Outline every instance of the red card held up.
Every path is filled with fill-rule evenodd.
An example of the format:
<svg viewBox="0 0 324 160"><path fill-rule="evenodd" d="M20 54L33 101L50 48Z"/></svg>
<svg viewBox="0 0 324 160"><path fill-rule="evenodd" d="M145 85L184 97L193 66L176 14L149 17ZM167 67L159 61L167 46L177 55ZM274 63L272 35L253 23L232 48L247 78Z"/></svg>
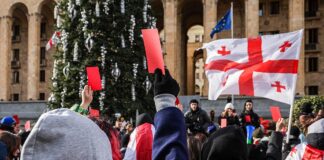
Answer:
<svg viewBox="0 0 324 160"><path fill-rule="evenodd" d="M30 120L26 121L24 127L25 127L25 131L30 131L31 129L30 121L28 121Z"/></svg>
<svg viewBox="0 0 324 160"><path fill-rule="evenodd" d="M277 121L281 118L280 107L276 106L270 106L270 111L274 122L275 121L276 122Z"/></svg>
<svg viewBox="0 0 324 160"><path fill-rule="evenodd" d="M251 116L249 115L245 115L245 122L247 123L251 123Z"/></svg>
<svg viewBox="0 0 324 160"><path fill-rule="evenodd" d="M90 117L99 117L99 110L93 109L91 107L89 108L90 110Z"/></svg>
<svg viewBox="0 0 324 160"><path fill-rule="evenodd" d="M227 119L226 118L222 118L221 121L221 128L223 128L227 126Z"/></svg>
<svg viewBox="0 0 324 160"><path fill-rule="evenodd" d="M147 61L149 74L150 73L154 73L155 69L157 68L161 69L163 74L165 74L164 65L164 61L163 59L161 46L159 34L157 29L143 29L141 30L143 37L144 44L145 48Z"/></svg>
<svg viewBox="0 0 324 160"><path fill-rule="evenodd" d="M101 81L99 70L100 69L96 66L92 66L94 67L88 67L86 68L88 79L88 84L91 88L93 91L102 90Z"/></svg>

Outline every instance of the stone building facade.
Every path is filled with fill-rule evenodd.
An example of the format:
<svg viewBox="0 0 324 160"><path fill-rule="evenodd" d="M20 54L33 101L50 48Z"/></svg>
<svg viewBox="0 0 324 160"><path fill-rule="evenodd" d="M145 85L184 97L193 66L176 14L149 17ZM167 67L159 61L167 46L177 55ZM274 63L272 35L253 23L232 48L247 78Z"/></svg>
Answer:
<svg viewBox="0 0 324 160"><path fill-rule="evenodd" d="M1 88L0 101L27 101L46 100L49 96L53 63L53 50L46 51L45 46L54 31L53 9L55 4L55 0L3 0L0 9L0 83ZM230 38L231 33L226 31L216 35L212 40L208 35L216 23L230 7L230 1L226 0L151 0L153 9L158 19L157 24L163 44L165 62L171 73L180 83L182 95L188 95L199 94L207 97L208 89L208 84L203 71L203 63L207 53L197 49L204 43L221 38ZM305 35L299 67L297 90L298 95L305 95L324 94L324 81L320 81L324 76L324 63L324 55L320 45L324 40L324 0L234 0L234 38L253 37L265 34L271 34L287 32L305 28Z"/></svg>
<svg viewBox="0 0 324 160"><path fill-rule="evenodd" d="M45 47L47 42L53 33L53 28L54 20L53 15L54 1L48 0L2 0L0 8L0 75L0 84L1 88L0 97L0 101L28 101L45 100L49 95L50 80L52 72L53 61L52 59L54 51L46 51Z"/></svg>

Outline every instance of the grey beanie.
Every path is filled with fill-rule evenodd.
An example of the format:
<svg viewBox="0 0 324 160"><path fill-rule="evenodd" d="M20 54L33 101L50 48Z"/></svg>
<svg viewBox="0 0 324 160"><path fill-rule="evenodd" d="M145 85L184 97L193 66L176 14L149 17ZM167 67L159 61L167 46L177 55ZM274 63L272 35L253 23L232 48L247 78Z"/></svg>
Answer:
<svg viewBox="0 0 324 160"><path fill-rule="evenodd" d="M109 139L106 135L96 124L86 117L68 109L62 108L63 109L58 109L45 113L41 116L32 130L22 149L21 158L23 160L64 160L112 160L112 153Z"/></svg>

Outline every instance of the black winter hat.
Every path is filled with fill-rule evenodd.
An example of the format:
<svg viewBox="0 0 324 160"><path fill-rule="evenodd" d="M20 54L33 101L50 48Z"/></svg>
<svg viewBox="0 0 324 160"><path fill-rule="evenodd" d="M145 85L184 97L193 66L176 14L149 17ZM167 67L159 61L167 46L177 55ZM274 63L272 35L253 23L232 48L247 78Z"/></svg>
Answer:
<svg viewBox="0 0 324 160"><path fill-rule="evenodd" d="M312 111L313 112L312 104L308 102L307 102L301 105L301 111L300 115L313 115Z"/></svg>
<svg viewBox="0 0 324 160"><path fill-rule="evenodd" d="M137 127L142 124L147 123L153 124L153 121L151 117L148 113L143 113L139 115L138 116L136 120L136 125L135 126Z"/></svg>
<svg viewBox="0 0 324 160"><path fill-rule="evenodd" d="M208 138L207 142L203 145L201 153L201 159L206 160L247 160L248 152L247 144L246 143L244 134L241 128L237 126L233 125L220 129L215 132Z"/></svg>
<svg viewBox="0 0 324 160"><path fill-rule="evenodd" d="M193 103L199 104L197 100L196 99L192 99L189 104L189 106L192 102Z"/></svg>
<svg viewBox="0 0 324 160"><path fill-rule="evenodd" d="M296 138L295 139L299 137L300 133L300 131L298 127L296 126L292 126L291 128L290 135L295 137L292 138Z"/></svg>

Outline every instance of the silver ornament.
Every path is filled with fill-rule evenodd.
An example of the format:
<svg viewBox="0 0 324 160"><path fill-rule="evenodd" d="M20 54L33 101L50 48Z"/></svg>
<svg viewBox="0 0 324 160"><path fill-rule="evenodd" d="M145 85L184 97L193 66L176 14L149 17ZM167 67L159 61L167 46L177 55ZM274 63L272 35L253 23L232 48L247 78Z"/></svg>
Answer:
<svg viewBox="0 0 324 160"><path fill-rule="evenodd" d="M111 73L114 78L116 82L117 81L121 74L121 72L119 68L118 69L118 65L117 62L116 62L111 72Z"/></svg>
<svg viewBox="0 0 324 160"><path fill-rule="evenodd" d="M69 76L70 67L70 63L68 61L68 63L63 69L63 75L64 75L67 80Z"/></svg>
<svg viewBox="0 0 324 160"><path fill-rule="evenodd" d="M78 61L78 51L79 53L78 49L79 51L78 47L79 49L78 44L76 41L74 45L73 56L73 60L74 62Z"/></svg>
<svg viewBox="0 0 324 160"><path fill-rule="evenodd" d="M80 0L76 0L75 4L76 2L76 5L80 6L81 2L80 4Z"/></svg>
<svg viewBox="0 0 324 160"><path fill-rule="evenodd" d="M136 95L135 86L133 83L131 86L131 90L132 100L135 101L136 99Z"/></svg>
<svg viewBox="0 0 324 160"><path fill-rule="evenodd" d="M56 24L59 29L61 26L61 18L58 14Z"/></svg>
<svg viewBox="0 0 324 160"><path fill-rule="evenodd" d="M92 38L91 34L88 34L88 36L86 40L85 41L85 46L87 49L89 53L93 47L94 43L94 42Z"/></svg>
<svg viewBox="0 0 324 160"><path fill-rule="evenodd" d="M100 6L98 1L96 1L95 11L96 15L96 17L100 17Z"/></svg>
<svg viewBox="0 0 324 160"><path fill-rule="evenodd" d="M57 19L59 10L59 8L57 4L54 9L54 19Z"/></svg>
<svg viewBox="0 0 324 160"><path fill-rule="evenodd" d="M148 75L147 77L146 75L146 78L143 84L146 92L146 96L148 94L152 86L151 80L150 82Z"/></svg>

